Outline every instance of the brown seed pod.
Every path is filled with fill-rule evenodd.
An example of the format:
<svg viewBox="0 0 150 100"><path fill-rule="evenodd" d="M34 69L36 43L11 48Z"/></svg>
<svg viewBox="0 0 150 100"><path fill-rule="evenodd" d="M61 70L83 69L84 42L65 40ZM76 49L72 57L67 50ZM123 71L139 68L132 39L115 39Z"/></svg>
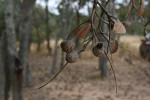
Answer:
<svg viewBox="0 0 150 100"><path fill-rule="evenodd" d="M79 55L77 51L75 50L71 52L66 54L66 60L68 63L72 63L76 62L79 58Z"/></svg>
<svg viewBox="0 0 150 100"><path fill-rule="evenodd" d="M103 47L103 43L98 43L97 45L93 47L92 51L94 55L94 56L98 57L103 53L102 49Z"/></svg>
<svg viewBox="0 0 150 100"><path fill-rule="evenodd" d="M67 41L62 41L60 45L62 49L62 51L66 52L67 53L68 53L74 50L75 46L75 43L71 40L65 40Z"/></svg>
<svg viewBox="0 0 150 100"><path fill-rule="evenodd" d="M115 40L111 42L111 46L110 51L111 54L116 53L118 49L118 44L117 40Z"/></svg>

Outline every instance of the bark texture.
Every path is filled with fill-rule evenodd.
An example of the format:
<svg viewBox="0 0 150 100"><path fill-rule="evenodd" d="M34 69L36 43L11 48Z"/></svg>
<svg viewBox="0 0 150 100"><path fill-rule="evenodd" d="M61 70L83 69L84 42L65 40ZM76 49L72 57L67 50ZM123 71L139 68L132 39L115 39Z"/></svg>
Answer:
<svg viewBox="0 0 150 100"><path fill-rule="evenodd" d="M101 72L101 78L106 78L108 73L107 62L107 57L106 59L105 55L101 55L99 58L99 68ZM101 39L105 46L104 48L107 48L107 42L101 35ZM102 31L106 32L107 30L107 26L104 24L103 23L101 30L102 28ZM102 0L102 4L104 4L106 0ZM105 18L107 17L103 16L104 19L107 19Z"/></svg>
<svg viewBox="0 0 150 100"><path fill-rule="evenodd" d="M56 74L55 73L57 62L58 48L58 42L59 38L58 35L56 35L55 42L54 54L53 61L50 74L52 75Z"/></svg>
<svg viewBox="0 0 150 100"><path fill-rule="evenodd" d="M45 11L46 15L45 22L46 28L45 26L46 30L45 28L46 32L47 45L48 55L50 55L52 51L51 47L50 46L50 28L49 21L49 17L48 4L48 0L45 0L46 4Z"/></svg>
<svg viewBox="0 0 150 100"><path fill-rule="evenodd" d="M29 69L29 52L30 44L31 28L31 21L32 9L34 5L36 0L23 0L23 1L20 5L20 16L18 18L19 22L21 19L22 21L20 24L20 26L18 26L19 30L20 42L19 53L19 57L21 61L22 66L24 70L23 71L24 86L28 86L31 85L32 78L31 77L31 73ZM22 19L22 15L24 15L25 16L23 20Z"/></svg>
<svg viewBox="0 0 150 100"><path fill-rule="evenodd" d="M10 80L11 88L13 95L13 100L22 100L21 87L18 86L18 75L16 71L17 71L15 63L15 57L17 57L16 43L16 39L15 28L13 17L13 0L5 0L5 19L6 31L5 29L6 33L6 41L7 45L6 46L7 58L7 62L8 62L7 66L10 72Z"/></svg>
<svg viewBox="0 0 150 100"><path fill-rule="evenodd" d="M3 41L4 43L3 39L3 35L1 36L0 37L0 100L5 100L5 90L4 92L5 88L5 76L4 65L3 58L4 60L3 53Z"/></svg>

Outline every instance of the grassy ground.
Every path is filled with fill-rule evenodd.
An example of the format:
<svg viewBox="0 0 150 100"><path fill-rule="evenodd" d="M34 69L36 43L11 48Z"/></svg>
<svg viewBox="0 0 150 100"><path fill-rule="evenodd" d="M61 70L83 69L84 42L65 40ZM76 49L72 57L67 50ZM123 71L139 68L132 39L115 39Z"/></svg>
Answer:
<svg viewBox="0 0 150 100"><path fill-rule="evenodd" d="M101 79L100 76L100 72L98 68L98 59L91 54L91 51L87 51L83 54L81 55L81 59L76 63L67 65L67 66L60 74L57 78L46 86L39 90L33 90L37 87L47 82L51 77L49 73L51 68L53 56L48 57L43 53L33 53L31 57L30 58L30 70L31 68L33 82L31 87L26 88L23 93L25 100L150 100L150 63L146 62L147 61L142 61L132 56L123 50L124 51L120 50L118 53L113 56L113 64L117 79L118 88L118 92L116 95L115 88L115 84L113 74L111 70L109 70L109 74L107 78L105 79ZM60 61L59 61L57 66L57 70L59 70ZM121 41L125 41L126 39L122 40L120 37ZM58 57L58 61L59 59L61 57ZM108 62L108 66L110 67L109 64ZM133 38L130 39L133 40Z"/></svg>
<svg viewBox="0 0 150 100"><path fill-rule="evenodd" d="M62 71L60 75L52 82L43 88L39 90L33 90L34 88L39 86L45 83L52 77L49 76L49 72L51 65L52 59L53 58L49 57L33 56L35 57L32 57L31 67L33 78L33 86L25 89L24 94L25 100L149 100L150 96L150 79L145 72L146 70L150 70L150 64L145 62L145 63L135 59L132 59L132 64L130 64L122 57L113 57L115 73L116 73L118 86L118 92L116 95L115 90L115 85L113 75L111 71L110 71L108 76L106 79L102 80L100 77L100 73L98 69L98 63L96 58L91 59L81 60L74 64L69 64L66 69Z"/></svg>

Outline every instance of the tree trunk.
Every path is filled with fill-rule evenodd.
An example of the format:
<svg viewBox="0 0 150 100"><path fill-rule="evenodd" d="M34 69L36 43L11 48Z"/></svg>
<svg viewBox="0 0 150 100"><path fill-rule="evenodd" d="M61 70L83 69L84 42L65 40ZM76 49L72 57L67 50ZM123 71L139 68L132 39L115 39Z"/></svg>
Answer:
<svg viewBox="0 0 150 100"><path fill-rule="evenodd" d="M45 10L46 16L45 22L46 26L46 27L45 31L46 29L46 33L47 45L48 55L50 55L52 51L50 45L50 33L49 22L49 18L48 5L48 0L45 0L46 4Z"/></svg>
<svg viewBox="0 0 150 100"><path fill-rule="evenodd" d="M8 100L9 96L9 93L11 85L11 81L10 70L9 66L8 62L9 64L8 60L9 56L7 50L7 40L6 35L5 33L3 40L4 42L2 50L3 48L3 53L2 51L3 55L4 68L5 67L4 69L5 73L5 100Z"/></svg>
<svg viewBox="0 0 150 100"><path fill-rule="evenodd" d="M0 37L0 100L5 100L5 76L4 63L3 58L4 60L3 53L3 43L4 43L3 39L3 35L1 36ZM1 32L1 34L2 34L2 33Z"/></svg>
<svg viewBox="0 0 150 100"><path fill-rule="evenodd" d="M77 20L77 27L80 23L80 15L79 10L78 8L76 12ZM78 37L76 40L76 47L79 48L80 42Z"/></svg>
<svg viewBox="0 0 150 100"><path fill-rule="evenodd" d="M99 68L101 71L101 78L106 78L107 76L108 71L107 66L107 57L106 59L105 55L101 55L99 58Z"/></svg>
<svg viewBox="0 0 150 100"><path fill-rule="evenodd" d="M20 15L18 19L18 20L22 20L22 22L18 25L21 25L17 28L19 28L20 43L19 52L19 58L21 59L21 63L24 70L23 71L24 86L28 86L31 85L31 81L32 81L31 77L31 73L29 69L29 55L30 41L31 25L31 21L32 9L34 5L36 0L23 0L21 4L19 5L20 9L19 13ZM24 17L23 17L24 19L22 19L22 15L24 15ZM17 21L16 23L18 23Z"/></svg>
<svg viewBox="0 0 150 100"><path fill-rule="evenodd" d="M10 70L8 62L9 64L8 59L9 55L8 57L7 47L7 43L6 34L4 34L4 37L2 39L3 43L2 46L1 50L2 48L1 54L2 52L2 57L3 57L2 61L4 65L5 81L4 84L5 82L5 91L4 89L5 95L5 100L8 100L9 96L9 93L11 85L11 81Z"/></svg>
<svg viewBox="0 0 150 100"><path fill-rule="evenodd" d="M55 39L55 43L54 54L53 61L51 71L51 73L50 71L51 75L54 75L55 73L57 62L58 49L58 45L57 47L59 38L58 35L59 34L58 32Z"/></svg>
<svg viewBox="0 0 150 100"><path fill-rule="evenodd" d="M37 39L36 43L37 41L37 50L38 52L41 51L41 40L39 30L37 27L36 31L37 29L36 33Z"/></svg>
<svg viewBox="0 0 150 100"><path fill-rule="evenodd" d="M31 15L32 11L30 11L28 15L28 16L24 22L24 23L21 24L20 29L20 33L19 31L20 37L20 43L19 58L21 59L21 63L24 70L23 73L24 79L23 77L24 81L24 86L30 86L31 84L32 79L31 78L31 73L29 69L29 44L30 40L31 28Z"/></svg>
<svg viewBox="0 0 150 100"><path fill-rule="evenodd" d="M106 78L108 73L107 59L108 58L104 55L101 55L99 59L99 68L101 71L101 76L102 78ZM108 10L109 8L109 13L110 11L113 16L115 14L114 7L114 0L112 0L111 2L110 0L109 6ZM109 30L106 25L106 24L103 23L102 27L102 31L106 33L107 33L108 29ZM105 48L104 46L105 50L106 50L108 46L108 44L106 40L102 38L102 40L104 44ZM107 20L105 15L104 17L103 15L103 19L106 20ZM102 0L103 5L104 4L106 0Z"/></svg>
<svg viewBox="0 0 150 100"><path fill-rule="evenodd" d="M16 37L14 24L13 15L13 0L5 0L5 17L6 33L7 49L6 48L7 53L8 67L10 71L11 84L13 96L13 100L22 100L22 93L21 89L22 90L20 86L18 84L18 77L19 77L17 73L16 72L17 70L15 64L15 57L17 56L16 45Z"/></svg>
<svg viewBox="0 0 150 100"><path fill-rule="evenodd" d="M60 66L62 67L65 63L65 57L64 59L65 55L65 54L62 50L61 52L61 62Z"/></svg>
<svg viewBox="0 0 150 100"><path fill-rule="evenodd" d="M99 58L99 68L101 72L101 78L106 78L108 73L107 62L107 57L106 59L105 55L101 55ZM106 32L107 31L107 27L103 22L102 25L103 23L101 30L102 28L102 31ZM105 45L107 45L106 41L107 42L101 35L101 39ZM102 4L106 3L105 2L105 0L102 0ZM105 15L103 18L106 19ZM107 48L107 46L103 47L106 48Z"/></svg>

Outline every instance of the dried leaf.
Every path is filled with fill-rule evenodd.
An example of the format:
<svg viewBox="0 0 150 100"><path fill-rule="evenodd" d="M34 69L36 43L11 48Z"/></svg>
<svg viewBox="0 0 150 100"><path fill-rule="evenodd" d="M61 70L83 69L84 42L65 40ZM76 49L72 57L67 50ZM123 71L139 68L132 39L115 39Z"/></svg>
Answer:
<svg viewBox="0 0 150 100"><path fill-rule="evenodd" d="M78 32L82 30L83 26L82 25L80 26L75 29L74 29L72 33L76 36L78 33Z"/></svg>
<svg viewBox="0 0 150 100"><path fill-rule="evenodd" d="M126 32L126 30L124 26L120 21L121 20L117 19L114 24L112 31L115 33L125 34Z"/></svg>
<svg viewBox="0 0 150 100"><path fill-rule="evenodd" d="M118 44L117 40L115 40L111 42L111 46L110 51L111 54L116 53L118 49Z"/></svg>
<svg viewBox="0 0 150 100"><path fill-rule="evenodd" d="M144 0L139 1L141 2L140 5L140 9L138 10L136 15L138 16L142 16L142 15L144 12Z"/></svg>
<svg viewBox="0 0 150 100"><path fill-rule="evenodd" d="M75 35L75 36L80 37L82 37L91 27L91 23L89 23L85 24L85 25L78 28L73 32Z"/></svg>

